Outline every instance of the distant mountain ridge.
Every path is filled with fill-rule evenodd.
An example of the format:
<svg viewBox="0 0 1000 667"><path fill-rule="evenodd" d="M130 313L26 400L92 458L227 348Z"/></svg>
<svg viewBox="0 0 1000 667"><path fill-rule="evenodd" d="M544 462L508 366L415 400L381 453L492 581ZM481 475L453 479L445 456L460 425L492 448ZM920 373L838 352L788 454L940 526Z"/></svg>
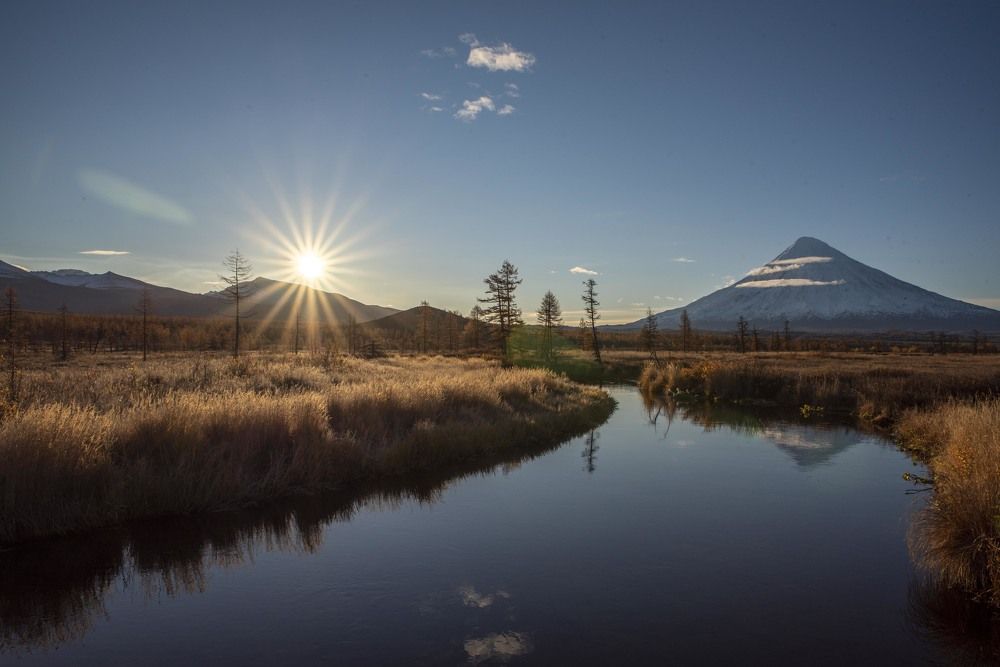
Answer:
<svg viewBox="0 0 1000 667"><path fill-rule="evenodd" d="M786 320L797 331L830 332L941 331L1000 331L1000 312L947 297L905 282L855 260L816 238L802 237L772 260L752 270L740 280L680 308L664 311L655 315L660 328L677 329L682 311L686 310L694 328L706 330L732 330L741 316L753 326L773 330L782 328ZM624 330L634 330L642 327L643 319L617 328Z"/></svg>
<svg viewBox="0 0 1000 667"><path fill-rule="evenodd" d="M32 311L53 312L65 303L71 312L83 314L133 315L141 290L149 289L155 314L165 316L209 317L228 315L232 305L217 292L197 294L155 285L111 272L94 274L76 269L62 269L51 271L31 271L0 261L0 290L15 287L21 309ZM359 322L366 322L400 312L395 308L365 304L340 294L327 292L302 285L258 277L250 283L251 292L245 304L247 317L251 319L267 317L287 320L294 317L296 303L313 304L303 310L303 316L324 321L346 322L351 315Z"/></svg>

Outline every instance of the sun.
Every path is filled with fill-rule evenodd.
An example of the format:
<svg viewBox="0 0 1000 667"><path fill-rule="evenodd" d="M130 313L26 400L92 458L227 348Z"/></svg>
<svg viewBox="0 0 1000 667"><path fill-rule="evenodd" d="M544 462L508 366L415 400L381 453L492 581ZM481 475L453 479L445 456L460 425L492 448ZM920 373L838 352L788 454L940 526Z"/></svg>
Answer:
<svg viewBox="0 0 1000 667"><path fill-rule="evenodd" d="M312 252L305 252L300 254L296 258L296 270L301 277L310 281L316 280L324 275L326 268L325 262L322 257Z"/></svg>

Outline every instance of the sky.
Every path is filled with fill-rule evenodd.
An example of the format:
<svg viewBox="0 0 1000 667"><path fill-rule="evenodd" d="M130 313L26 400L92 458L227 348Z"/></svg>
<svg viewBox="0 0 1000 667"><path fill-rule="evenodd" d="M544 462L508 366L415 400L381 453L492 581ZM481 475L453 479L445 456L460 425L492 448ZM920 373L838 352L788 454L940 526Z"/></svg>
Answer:
<svg viewBox="0 0 1000 667"><path fill-rule="evenodd" d="M520 306L531 314L547 289L558 295L569 324L580 318L582 279L595 278L605 322L618 322L683 305L747 274L804 235L819 238L860 261L947 296L1000 308L1000 4L992 2L703 2L593 3L4 2L0 13L0 259L31 269L78 268L94 272L111 271L190 291L215 290L224 257L238 247L260 276L295 279L295 254L314 250L326 258L322 286L368 303L406 308L421 302L467 312L483 292L483 278L508 258L521 270Z"/></svg>

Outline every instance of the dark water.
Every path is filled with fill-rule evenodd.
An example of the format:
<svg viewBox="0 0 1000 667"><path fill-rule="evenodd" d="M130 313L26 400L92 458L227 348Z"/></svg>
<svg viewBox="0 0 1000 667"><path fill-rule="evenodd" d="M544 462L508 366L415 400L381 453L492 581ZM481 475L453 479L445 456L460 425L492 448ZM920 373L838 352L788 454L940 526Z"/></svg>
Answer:
<svg viewBox="0 0 1000 667"><path fill-rule="evenodd" d="M919 469L888 443L850 428L764 420L744 413L648 412L634 388L613 389L620 408L601 429L530 461L411 493L352 502L335 498L315 499L249 512L159 523L0 553L0 662L52 664L457 664L489 661L540 664L688 664L692 663L907 664L967 659L981 654L983 641L968 619L968 608L918 584L905 545L909 517L925 499L900 474Z"/></svg>

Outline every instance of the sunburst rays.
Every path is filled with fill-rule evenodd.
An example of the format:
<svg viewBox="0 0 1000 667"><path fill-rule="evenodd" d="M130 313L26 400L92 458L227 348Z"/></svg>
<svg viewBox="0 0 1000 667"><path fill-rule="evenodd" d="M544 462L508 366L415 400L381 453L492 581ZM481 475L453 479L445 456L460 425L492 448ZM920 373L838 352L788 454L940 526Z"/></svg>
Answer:
<svg viewBox="0 0 1000 667"><path fill-rule="evenodd" d="M362 244L372 230L374 223L361 221L364 199L345 204L340 201L335 190L318 207L310 193L303 194L295 204L270 178L277 215L269 214L256 202L245 198L244 206L253 223L247 233L251 241L260 248L261 256L257 262L258 274L281 282L258 281L257 290L251 298L251 306L256 312L258 332L275 325L282 326L286 336L304 329L306 337L312 338L325 328L342 326L350 318L363 319L356 305L341 293L353 293L366 274L359 264L377 253L370 243Z"/></svg>

